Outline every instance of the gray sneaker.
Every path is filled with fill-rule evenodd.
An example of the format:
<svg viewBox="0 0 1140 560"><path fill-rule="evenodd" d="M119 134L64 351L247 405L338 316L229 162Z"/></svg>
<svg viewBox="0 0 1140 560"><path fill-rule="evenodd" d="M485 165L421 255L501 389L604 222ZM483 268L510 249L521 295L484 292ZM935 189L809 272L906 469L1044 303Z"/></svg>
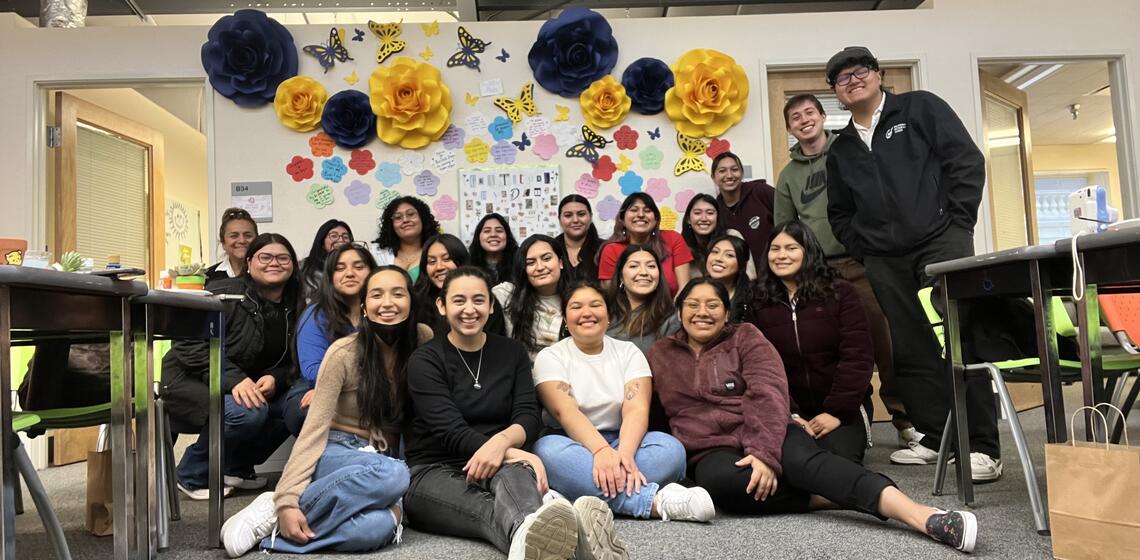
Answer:
<svg viewBox="0 0 1140 560"><path fill-rule="evenodd" d="M938 456L938 452L927 448L917 441L912 440L908 442L908 448L899 450L894 452L890 455L890 462L894 464L911 465L923 465L934 464L937 460Z"/></svg>
<svg viewBox="0 0 1140 560"><path fill-rule="evenodd" d="M576 514L573 506L563 498L546 503L534 513L527 516L517 529L513 537L507 560L563 560L574 557L578 539Z"/></svg>
<svg viewBox="0 0 1140 560"><path fill-rule="evenodd" d="M577 516L578 532L578 549L576 559L581 560L629 560L629 554L625 544L620 539L614 525L613 513L607 504L599 498L591 496L582 496L575 501L573 506Z"/></svg>

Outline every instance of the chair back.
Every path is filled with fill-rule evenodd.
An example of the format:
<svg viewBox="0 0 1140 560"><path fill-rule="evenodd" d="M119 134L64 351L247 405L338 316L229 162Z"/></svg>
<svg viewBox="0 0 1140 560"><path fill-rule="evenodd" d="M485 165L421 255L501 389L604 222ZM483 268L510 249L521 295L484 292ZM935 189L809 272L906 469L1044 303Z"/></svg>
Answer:
<svg viewBox="0 0 1140 560"><path fill-rule="evenodd" d="M1101 310L1109 329L1115 333L1123 332L1134 346L1140 343L1140 293L1125 293L1123 294L1106 294L1098 295L1098 300Z"/></svg>

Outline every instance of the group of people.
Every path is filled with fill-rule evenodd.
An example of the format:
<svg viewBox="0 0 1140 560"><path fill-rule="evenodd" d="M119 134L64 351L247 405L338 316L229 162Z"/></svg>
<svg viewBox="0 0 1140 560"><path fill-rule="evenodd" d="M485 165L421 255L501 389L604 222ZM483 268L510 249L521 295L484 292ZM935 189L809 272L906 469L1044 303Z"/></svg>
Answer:
<svg viewBox="0 0 1140 560"><path fill-rule="evenodd" d="M943 511L911 501L889 478L861 466L869 440L871 376L877 366L901 446L890 458L900 464L932 463L949 406L941 352L916 298L928 262L968 254L981 188L983 159L947 104L927 92L893 95L881 89L882 69L867 49L849 46L827 64L827 80L854 116L846 128L834 134L823 130L823 107L813 96L795 96L783 110L788 129L799 141L776 186L743 179L743 164L731 151L716 156L711 171L718 196L699 195L687 206L680 233L660 230L661 213L651 196L635 192L622 202L611 237L600 239L588 199L570 194L558 204L561 236L532 235L517 242L505 217L490 213L480 221L469 244L443 232L425 202L407 195L385 208L374 244L357 242L347 223L332 219L319 229L308 256L300 262L288 239L262 232L244 210L226 210L219 234L227 258L210 270L210 291L245 295L227 315L224 373L225 491L265 487L254 471L291 433L298 437L275 492L265 492L223 525L223 542L234 558L254 548L299 553L321 550L370 551L399 541L404 522L420 531L485 540L512 558L628 558L612 516L708 523L716 514L761 515L840 507L899 522L967 553L975 546L979 523L971 512ZM178 464L178 486L190 499L207 499L207 342L178 342L164 359L164 399L174 420L203 431ZM971 461L977 479L1000 476L996 433L981 424Z"/></svg>

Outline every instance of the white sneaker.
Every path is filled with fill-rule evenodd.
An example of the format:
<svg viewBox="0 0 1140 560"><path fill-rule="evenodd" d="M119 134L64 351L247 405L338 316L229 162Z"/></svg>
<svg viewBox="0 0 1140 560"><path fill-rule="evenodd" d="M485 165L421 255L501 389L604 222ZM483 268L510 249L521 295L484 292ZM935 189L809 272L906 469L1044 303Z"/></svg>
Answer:
<svg viewBox="0 0 1140 560"><path fill-rule="evenodd" d="M205 501L209 499L209 488L191 489L179 482L177 485L178 489L188 498L195 501ZM223 498L228 496L233 492L233 487L229 486L224 486L223 491Z"/></svg>
<svg viewBox="0 0 1140 560"><path fill-rule="evenodd" d="M929 449L917 441L913 440L907 443L907 449L903 449L893 452L890 456L890 462L894 464L911 465L922 465L933 464L937 461L938 455L937 451Z"/></svg>
<svg viewBox="0 0 1140 560"><path fill-rule="evenodd" d="M573 556L576 550L578 537L575 509L568 501L561 499L545 504L534 513L527 516L514 534L508 556L508 560L564 560Z"/></svg>
<svg viewBox="0 0 1140 560"><path fill-rule="evenodd" d="M996 481L1002 476L1003 470L1003 465L1000 459L995 459L988 455L980 452L971 452L971 477L974 482L984 483ZM948 463L952 464L956 463L956 458L952 458Z"/></svg>
<svg viewBox="0 0 1140 560"><path fill-rule="evenodd" d="M910 427L898 431L898 449L907 449L909 444L911 441L920 442L923 436L917 432L915 428Z"/></svg>
<svg viewBox="0 0 1140 560"><path fill-rule="evenodd" d="M544 505L556 500L560 499L565 500L565 496L553 489L549 489L543 496L543 503Z"/></svg>
<svg viewBox="0 0 1140 560"><path fill-rule="evenodd" d="M266 492L261 494L247 506L227 520L221 528L221 537L227 552L231 558L237 558L254 548L265 538L269 536L277 522L277 518L273 498L274 492Z"/></svg>
<svg viewBox="0 0 1140 560"><path fill-rule="evenodd" d="M658 511L662 520L708 522L715 516L715 508L711 497L706 490L698 486L689 488L676 483L671 483L660 489L656 495Z"/></svg>
<svg viewBox="0 0 1140 560"><path fill-rule="evenodd" d="M613 513L607 504L597 497L589 496L582 496L575 501L573 506L577 516L579 539L578 559L601 560L629 560L629 554L625 544L620 539L614 525Z"/></svg>
<svg viewBox="0 0 1140 560"><path fill-rule="evenodd" d="M263 488L267 485L267 479L263 477L244 478L236 476L224 475L223 480L225 486L245 490L255 490Z"/></svg>

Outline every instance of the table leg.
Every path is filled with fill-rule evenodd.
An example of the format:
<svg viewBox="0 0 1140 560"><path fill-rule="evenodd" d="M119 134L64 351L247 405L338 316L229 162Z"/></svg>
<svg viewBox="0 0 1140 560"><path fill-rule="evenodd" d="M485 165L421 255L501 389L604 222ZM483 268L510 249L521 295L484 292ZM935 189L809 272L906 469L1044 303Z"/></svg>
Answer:
<svg viewBox="0 0 1140 560"><path fill-rule="evenodd" d="M1086 284L1084 292L1084 297L1077 301L1078 333L1081 364L1082 389L1084 406L1093 406L1106 401L1105 394L1100 337L1100 317L1097 284ZM1091 421L1091 411L1085 410L1086 439L1095 442L1093 430L1095 423ZM1084 258L1081 254L1082 264Z"/></svg>
<svg viewBox="0 0 1140 560"><path fill-rule="evenodd" d="M153 334L148 316L146 332L134 336L134 355L135 361L134 406L136 422L135 485L135 521L138 551L141 557L152 558L157 554L157 534L156 519L157 511L155 452L156 440L153 381Z"/></svg>
<svg viewBox="0 0 1140 560"><path fill-rule="evenodd" d="M1067 431L1065 427L1065 409L1062 390L1061 373L1050 294L1052 287L1044 284L1039 262L1035 261L1030 266L1031 295L1033 302L1036 339L1042 375L1042 388L1047 439L1051 443L1064 442L1067 438Z"/></svg>
<svg viewBox="0 0 1140 560"><path fill-rule="evenodd" d="M968 505L974 501L970 455L969 427L966 403L965 369L962 361L957 302L949 297L947 289L942 289L942 295L945 306L945 340L947 372L951 379L953 400L951 409L955 427L956 468L959 500ZM946 433L942 437L949 437Z"/></svg>
<svg viewBox="0 0 1140 560"><path fill-rule="evenodd" d="M129 422L131 417L130 400L132 378L131 345L129 331L129 305L124 301L123 310L125 332L117 331L110 333L111 383L111 395L110 424L113 477L113 524L114 558L119 559L134 558L134 532L131 526L133 515L133 483L132 454Z"/></svg>
<svg viewBox="0 0 1140 560"><path fill-rule="evenodd" d="M14 526L15 516L13 478L15 471L13 448L17 436L12 431L11 372L11 340L10 289L3 285L0 289L0 480L0 504L3 508L3 519L0 525L0 559L8 560L16 558L15 545L15 530Z"/></svg>
<svg viewBox="0 0 1140 560"><path fill-rule="evenodd" d="M209 485L208 542L211 546L218 547L222 546L220 532L223 519L223 494L222 465L224 446L222 424L223 404L221 382L224 330L224 324L221 313L217 314L216 327L211 330L217 335L210 339L209 406Z"/></svg>

